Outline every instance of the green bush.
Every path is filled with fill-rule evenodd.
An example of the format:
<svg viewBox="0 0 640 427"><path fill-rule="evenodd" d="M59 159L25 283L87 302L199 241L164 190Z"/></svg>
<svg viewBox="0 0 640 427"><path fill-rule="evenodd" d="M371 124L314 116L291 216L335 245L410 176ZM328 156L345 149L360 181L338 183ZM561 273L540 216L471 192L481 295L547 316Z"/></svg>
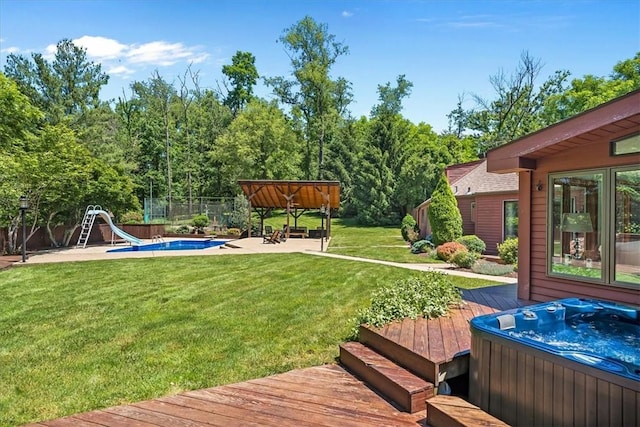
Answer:
<svg viewBox="0 0 640 427"><path fill-rule="evenodd" d="M144 223L143 216L140 212L134 211L127 211L120 216L120 222L124 224L140 224Z"/></svg>
<svg viewBox="0 0 640 427"><path fill-rule="evenodd" d="M175 231L176 234L189 234L191 230L189 226L187 225L182 225L178 227L177 227Z"/></svg>
<svg viewBox="0 0 640 427"><path fill-rule="evenodd" d="M429 221L432 232L432 241L437 246L447 242L452 242L462 236L462 218L457 205L457 201L452 192L445 174L443 172L431 197L428 212Z"/></svg>
<svg viewBox="0 0 640 427"><path fill-rule="evenodd" d="M496 276L502 276L514 272L514 266L510 265L500 264L483 260L478 260L471 268L474 273Z"/></svg>
<svg viewBox="0 0 640 427"><path fill-rule="evenodd" d="M419 316L427 318L436 318L447 313L451 305L459 303L461 299L461 291L450 282L446 274L439 272L431 271L418 276L396 281L373 292L370 307L359 311L355 321L356 325L352 333L352 338L357 338L359 324L367 324L374 327L380 327L395 320L401 320L405 318L410 318L414 319Z"/></svg>
<svg viewBox="0 0 640 427"><path fill-rule="evenodd" d="M475 252L470 251L459 251L454 253L450 258L450 262L455 265L462 268L471 268L479 258L479 254Z"/></svg>
<svg viewBox="0 0 640 427"><path fill-rule="evenodd" d="M475 235L465 235L455 240L459 243L462 243L469 251L478 254L482 254L486 249L486 245L484 241Z"/></svg>
<svg viewBox="0 0 640 427"><path fill-rule="evenodd" d="M420 253L425 253L429 251L431 249L433 249L433 245L430 241L426 240L420 240L413 243L413 244L411 248L411 253L417 254Z"/></svg>
<svg viewBox="0 0 640 427"><path fill-rule="evenodd" d="M401 225L401 233L404 240L408 242L413 243L418 240L419 236L419 228L417 223L413 217L408 213L403 219Z"/></svg>
<svg viewBox="0 0 640 427"><path fill-rule="evenodd" d="M516 265L518 261L518 237L507 238L502 244L497 244L498 253L501 259L507 264L512 264Z"/></svg>
<svg viewBox="0 0 640 427"><path fill-rule="evenodd" d="M205 214L201 214L194 216L191 222L194 227L201 231L207 226L208 226L210 221L207 215Z"/></svg>
<svg viewBox="0 0 640 427"><path fill-rule="evenodd" d="M456 242L448 242L437 246L436 251L438 258L448 263L454 253L462 251L469 251L463 244Z"/></svg>

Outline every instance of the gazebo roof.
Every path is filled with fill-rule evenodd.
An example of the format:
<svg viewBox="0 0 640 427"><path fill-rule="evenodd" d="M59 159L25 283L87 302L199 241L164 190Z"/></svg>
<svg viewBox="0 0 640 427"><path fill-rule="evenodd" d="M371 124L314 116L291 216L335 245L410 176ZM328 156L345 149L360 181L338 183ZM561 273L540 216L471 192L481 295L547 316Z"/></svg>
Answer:
<svg viewBox="0 0 640 427"><path fill-rule="evenodd" d="M340 183L337 181L299 181L277 180L239 180L238 182L244 193L250 201L252 208L281 208L286 209L289 201L289 208L308 209L319 209L323 205L332 208L338 208L340 204Z"/></svg>

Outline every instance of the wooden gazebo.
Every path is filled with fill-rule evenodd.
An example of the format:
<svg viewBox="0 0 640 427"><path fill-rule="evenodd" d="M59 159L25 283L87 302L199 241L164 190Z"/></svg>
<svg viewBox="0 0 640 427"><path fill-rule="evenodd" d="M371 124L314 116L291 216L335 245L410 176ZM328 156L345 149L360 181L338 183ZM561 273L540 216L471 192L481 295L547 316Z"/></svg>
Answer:
<svg viewBox="0 0 640 427"><path fill-rule="evenodd" d="M251 217L254 208L263 209L259 212L262 222L267 212L273 209L285 209L287 213L287 239L290 226L290 215L292 210L324 209L327 213L327 235L330 235L331 209L337 209L340 204L340 183L336 181L299 181L277 180L239 180L238 182L249 202L249 217L248 236L251 237Z"/></svg>

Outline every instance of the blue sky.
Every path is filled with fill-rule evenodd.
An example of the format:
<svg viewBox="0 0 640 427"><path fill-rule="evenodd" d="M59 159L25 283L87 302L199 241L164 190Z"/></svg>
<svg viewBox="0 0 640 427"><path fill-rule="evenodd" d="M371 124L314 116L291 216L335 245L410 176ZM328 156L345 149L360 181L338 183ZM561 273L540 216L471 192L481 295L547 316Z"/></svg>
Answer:
<svg viewBox="0 0 640 427"><path fill-rule="evenodd" d="M328 26L329 32L349 47L350 54L340 58L332 70L333 77L344 77L352 83L354 99L350 109L354 116L367 115L377 102L377 86L394 80L402 73L414 84L410 98L405 100L403 114L415 123L426 122L439 132L447 127L447 114L456 107L459 95L465 94L467 108L472 107L471 93L491 99L494 94L488 79L502 70L508 75L514 71L524 50L544 64L538 83L557 70L569 70L575 79L585 75L608 76L617 62L633 57L640 49L640 0L585 1L579 0L484 1L404 0L235 0L200 1L104 0L85 1L79 0L0 0L0 65L4 66L8 53L28 54L32 52L51 53L58 41L66 37L87 48L90 61L101 62L111 81L101 94L104 99L115 98L134 81L147 80L156 69L167 81L176 83L191 62L193 71L199 71L201 86L215 88L222 78L221 69L239 49L255 55L257 69L261 76L289 75L291 68L286 52L277 40L285 30L307 15ZM256 94L269 98L270 90L259 84Z"/></svg>

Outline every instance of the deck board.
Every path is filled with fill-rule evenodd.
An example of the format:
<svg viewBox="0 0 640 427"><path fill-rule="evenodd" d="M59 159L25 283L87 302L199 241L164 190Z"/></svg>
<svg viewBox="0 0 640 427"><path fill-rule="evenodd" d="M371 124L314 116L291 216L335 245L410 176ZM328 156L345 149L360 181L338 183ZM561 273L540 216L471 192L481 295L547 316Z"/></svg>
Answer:
<svg viewBox="0 0 640 427"><path fill-rule="evenodd" d="M424 411L414 414L403 413L338 365L325 365L317 367L295 370L286 373L235 384L193 391L142 402L73 415L63 418L35 423L30 426L85 426L89 427L104 426L240 426L253 425L283 427L306 426L310 427L329 426L383 426L414 427L425 426L426 415Z"/></svg>

